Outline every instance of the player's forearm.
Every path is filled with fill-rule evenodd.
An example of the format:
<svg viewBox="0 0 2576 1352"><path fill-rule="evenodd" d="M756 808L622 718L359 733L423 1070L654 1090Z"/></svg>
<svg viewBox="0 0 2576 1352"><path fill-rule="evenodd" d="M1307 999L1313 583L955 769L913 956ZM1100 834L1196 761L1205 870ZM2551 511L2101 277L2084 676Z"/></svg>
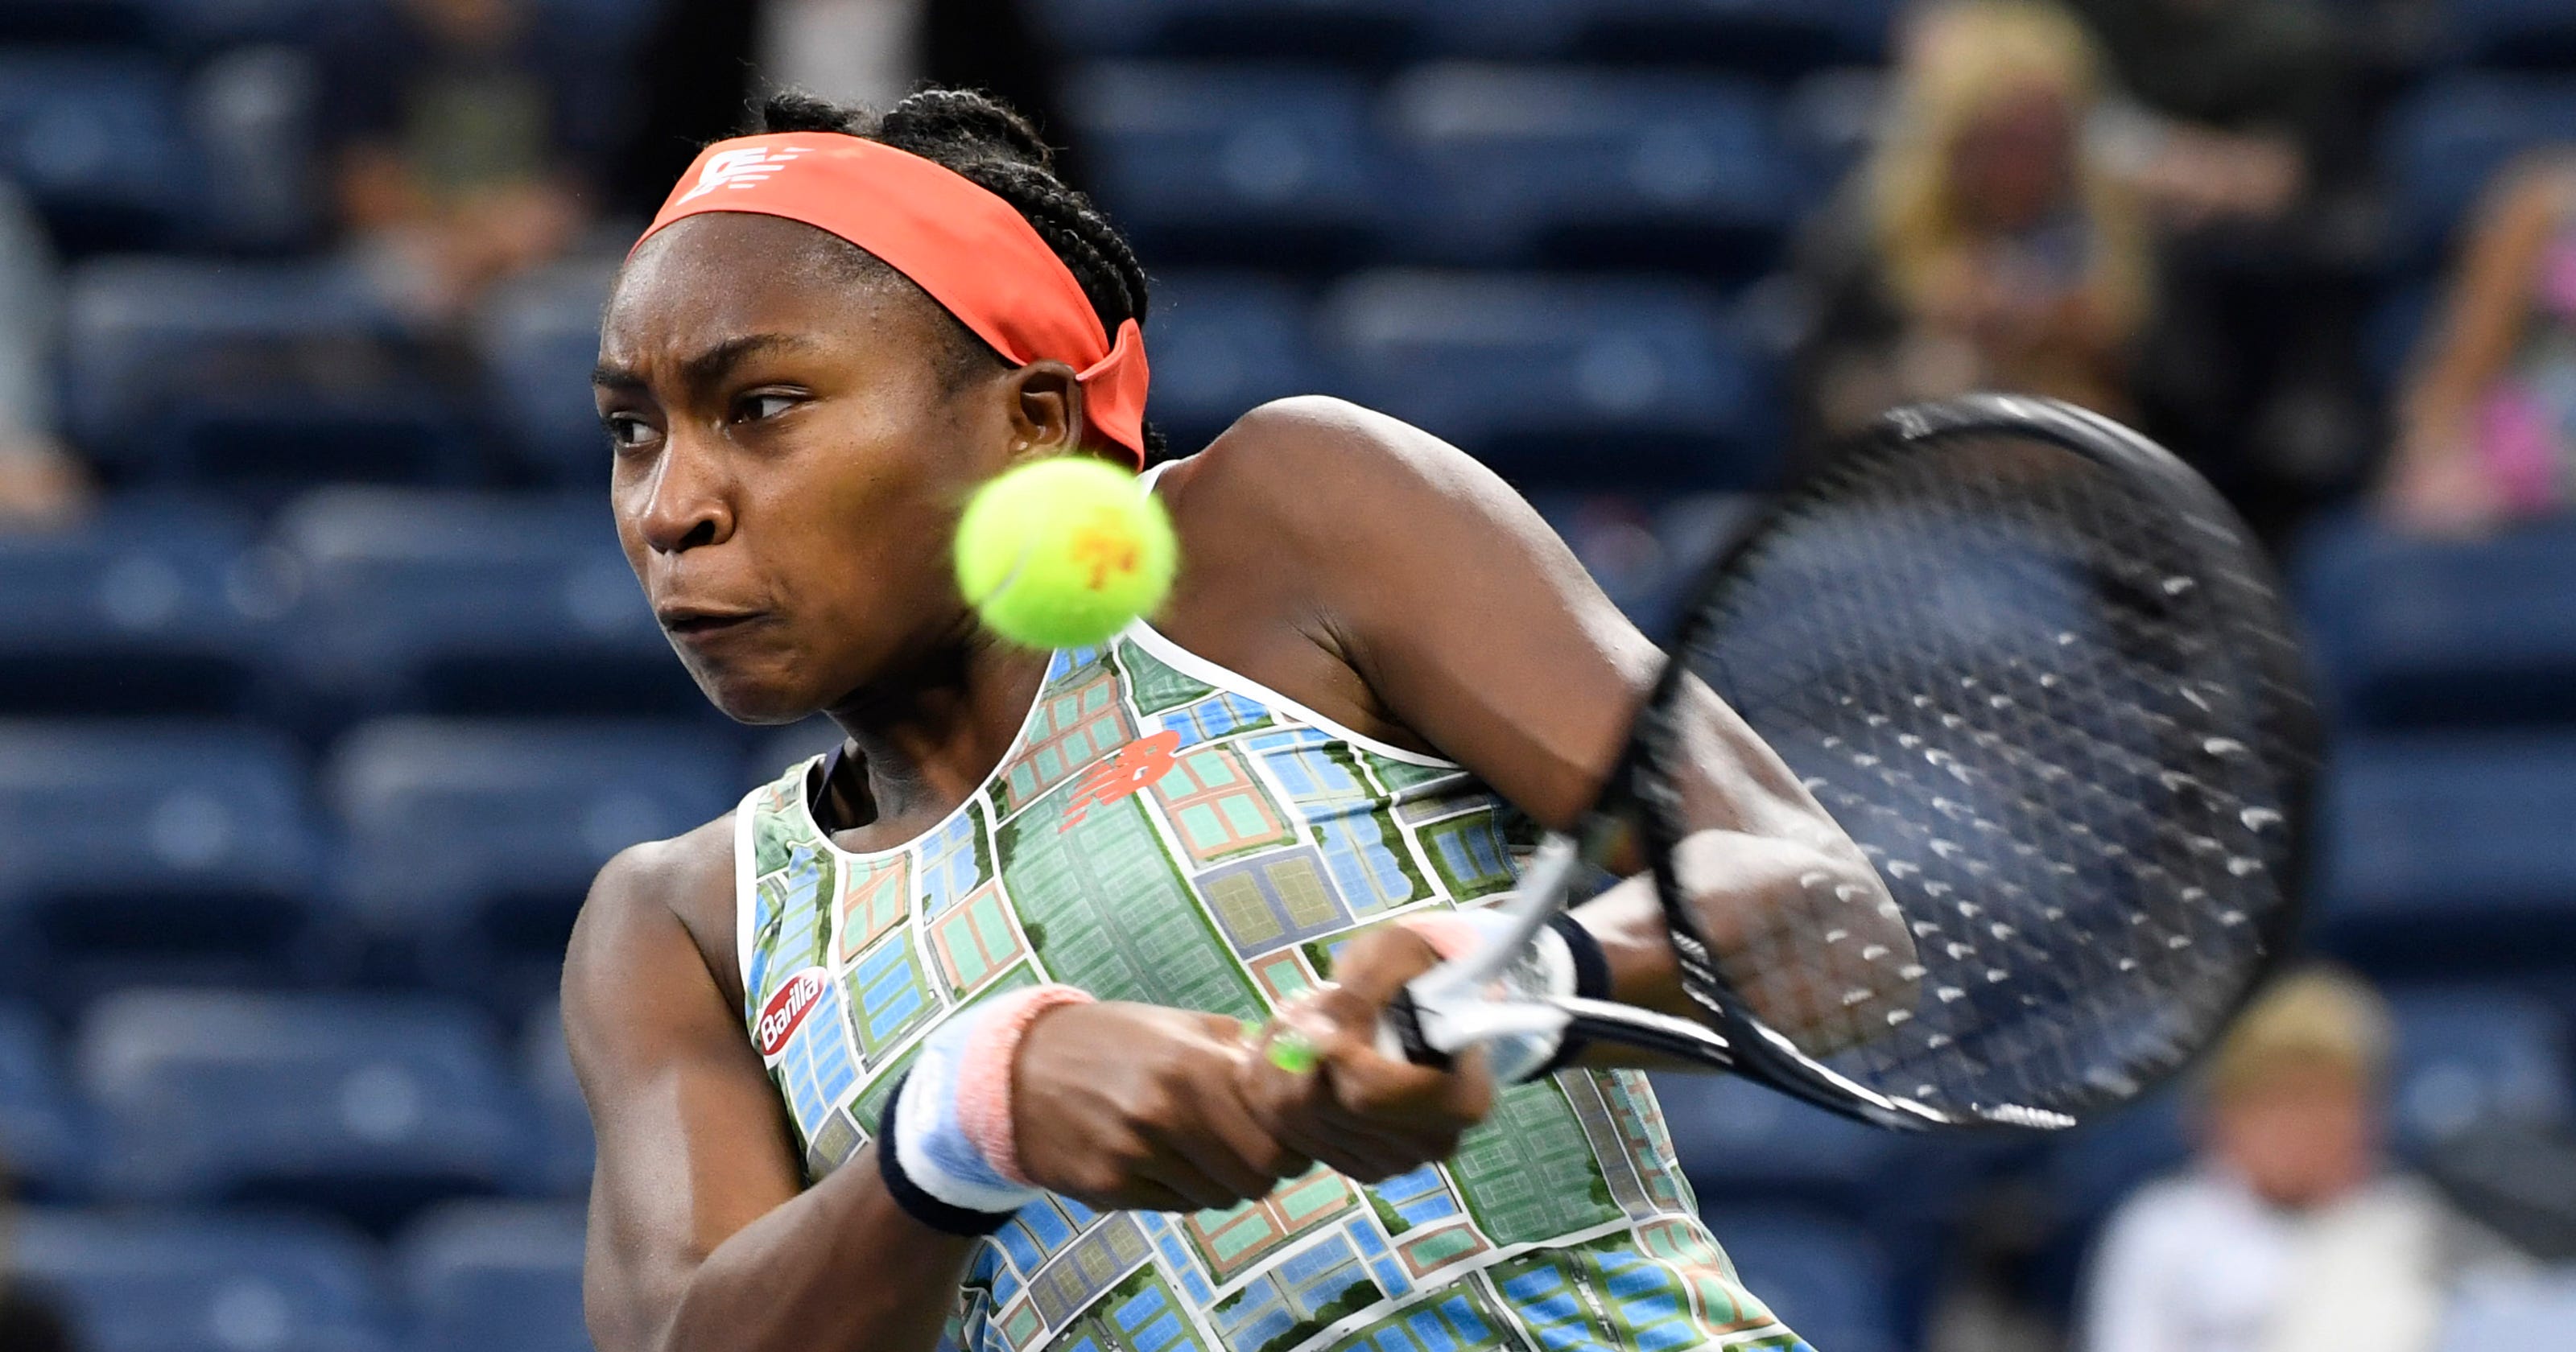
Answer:
<svg viewBox="0 0 2576 1352"><path fill-rule="evenodd" d="M725 1240L693 1272L651 1352L821 1352L835 1348L873 1352L931 1352L952 1309L975 1241L935 1232L905 1214L886 1191L870 1153L863 1153L828 1178Z"/></svg>
<svg viewBox="0 0 2576 1352"><path fill-rule="evenodd" d="M1911 938L1887 908L1884 886L1856 851L1827 850L1777 837L1708 830L1686 839L1676 851L1677 869L1694 898L1696 919L1737 992L1763 1021L1815 1052L1857 1041L1871 1010L1911 1007ZM1701 1017L1686 993L1651 876L1624 879L1577 910L1576 917L1603 947L1614 1001L1684 1017ZM1793 933L1787 926L1791 916L1806 924L1821 913L1831 920ZM1638 1064L1634 1052L1616 1051L1603 1064ZM1794 944L1799 961L1763 961L1765 951L1785 956ZM1794 982L1782 979L1787 972L1808 974Z"/></svg>

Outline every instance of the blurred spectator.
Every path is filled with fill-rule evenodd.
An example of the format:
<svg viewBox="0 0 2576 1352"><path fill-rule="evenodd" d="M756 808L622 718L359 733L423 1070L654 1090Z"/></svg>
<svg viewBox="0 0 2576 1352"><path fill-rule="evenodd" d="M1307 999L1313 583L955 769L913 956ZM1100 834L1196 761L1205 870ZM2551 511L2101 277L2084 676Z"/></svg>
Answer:
<svg viewBox="0 0 2576 1352"><path fill-rule="evenodd" d="M389 297L409 315L433 326L453 322L490 285L562 254L592 217L591 193L605 153L621 130L609 61L527 0L395 0L346 16L324 47L324 123L333 144L339 216Z"/></svg>
<svg viewBox="0 0 2576 1352"><path fill-rule="evenodd" d="M2355 487L2374 439L2356 343L2377 243L2364 184L2370 131L2356 104L2354 63L2342 16L2310 0L2070 0L2102 44L2124 98L2111 100L2090 129L2097 150L2138 193L2159 228L2157 322L2138 352L2138 416L2144 429L2193 461L2264 534L2280 539L2317 503Z"/></svg>
<svg viewBox="0 0 2576 1352"><path fill-rule="evenodd" d="M2426 1183L2387 1171L2381 1154L2382 1096L2393 1034L2385 1003L2357 979L2329 970L2309 969L2282 978L2252 1006L2217 1050L2208 1073L2197 1166L2183 1176L2152 1185L2124 1204L2111 1220L2095 1263L2085 1310L2087 1352L2433 1352L2452 1276L2497 1244L2454 1216Z"/></svg>
<svg viewBox="0 0 2576 1352"><path fill-rule="evenodd" d="M657 0L658 17L641 50L637 84L653 93L637 111L636 131L622 151L610 209L640 219L650 217L705 143L737 133L746 123L755 89L801 88L840 101L883 106L921 82L990 91L1021 112L1057 147L1058 176L1080 184L1079 147L1070 145L1059 74L1064 60L1039 36L1022 0Z"/></svg>
<svg viewBox="0 0 2576 1352"><path fill-rule="evenodd" d="M926 0L769 0L761 13L761 73L773 87L799 89L839 103L878 108L890 106L912 87L922 74L919 29Z"/></svg>
<svg viewBox="0 0 2576 1352"><path fill-rule="evenodd" d="M1797 400L1806 441L1850 431L1895 403L1986 388L2056 396L2116 415L2130 412L2130 353L2148 315L2150 258L2143 220L2081 134L2098 98L2097 53L2079 24L2053 8L2017 0L1961 0L1920 14L1903 43L1892 115L1872 157L1801 248L1800 272L1819 308L1799 361Z"/></svg>
<svg viewBox="0 0 2576 1352"><path fill-rule="evenodd" d="M2576 159L2534 161L2505 174L2478 211L2438 329L2398 400L2395 449L2385 490L2386 506L2401 522L2424 531L2450 533L2477 531L2508 519L2564 509L2576 493Z"/></svg>
<svg viewBox="0 0 2576 1352"><path fill-rule="evenodd" d="M43 227L22 196L4 180L0 180L0 528L53 523L77 511L88 498L86 475L54 434L54 339L58 325L59 286L56 261Z"/></svg>
<svg viewBox="0 0 2576 1352"><path fill-rule="evenodd" d="M2328 17L2304 0L2071 0L2104 46L2117 81L2136 102L2104 119L2116 145L2127 154L2129 171L2162 217L2183 229L2225 221L2278 221L2325 182L2344 176L2360 143L2345 107L2345 54Z"/></svg>

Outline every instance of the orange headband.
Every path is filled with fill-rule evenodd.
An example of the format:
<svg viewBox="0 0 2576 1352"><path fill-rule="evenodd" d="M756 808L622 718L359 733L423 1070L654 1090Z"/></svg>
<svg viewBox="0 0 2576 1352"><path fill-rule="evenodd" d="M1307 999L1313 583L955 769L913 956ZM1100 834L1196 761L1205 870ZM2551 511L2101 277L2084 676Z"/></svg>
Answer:
<svg viewBox="0 0 2576 1352"><path fill-rule="evenodd" d="M1019 366L1052 358L1073 366L1085 391L1086 419L1097 433L1144 461L1143 419L1150 375L1139 324L1132 317L1121 324L1114 343L1070 270L1015 208L995 194L938 164L895 148L843 134L796 133L739 138L709 146L685 175L643 238L689 216L718 211L770 215L811 224L865 250L910 279L1007 360Z"/></svg>

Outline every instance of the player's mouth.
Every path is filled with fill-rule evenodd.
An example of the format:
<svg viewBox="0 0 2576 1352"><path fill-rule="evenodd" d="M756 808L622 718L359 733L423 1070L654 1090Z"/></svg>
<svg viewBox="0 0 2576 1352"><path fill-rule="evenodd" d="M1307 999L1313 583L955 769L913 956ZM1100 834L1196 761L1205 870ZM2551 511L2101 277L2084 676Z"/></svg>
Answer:
<svg viewBox="0 0 2576 1352"><path fill-rule="evenodd" d="M765 612L719 610L689 607L672 607L657 611L657 618L665 632L676 638L698 643L743 630L767 618Z"/></svg>

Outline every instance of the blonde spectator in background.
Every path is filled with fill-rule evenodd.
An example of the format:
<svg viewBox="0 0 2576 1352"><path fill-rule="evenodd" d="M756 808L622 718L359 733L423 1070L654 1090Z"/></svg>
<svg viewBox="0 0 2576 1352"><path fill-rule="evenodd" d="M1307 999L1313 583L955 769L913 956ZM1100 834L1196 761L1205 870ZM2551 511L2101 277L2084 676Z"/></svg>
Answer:
<svg viewBox="0 0 2576 1352"><path fill-rule="evenodd" d="M2386 507L2404 525L2430 533L2474 533L2511 520L2562 510L2576 499L2576 159L2556 158L2527 162L2502 174L2474 217L2463 259L2436 327L2399 399L2395 447L2384 494Z"/></svg>
<svg viewBox="0 0 2576 1352"><path fill-rule="evenodd" d="M2110 413L2128 412L2130 355L2150 311L2150 240L2130 195L2089 149L2085 129L2100 97L2099 58L2081 25L2056 7L2009 0L1968 0L1934 6L1914 18L1902 44L1895 99L1875 152L1804 250L1800 270L1820 308L1800 362L1800 402L1810 438L1847 432L1899 401L1988 388L2057 396Z"/></svg>
<svg viewBox="0 0 2576 1352"><path fill-rule="evenodd" d="M2313 967L2280 979L2251 1007L2215 1054L2206 1079L2197 1165L2182 1176L2148 1186L2115 1213L2097 1255L2085 1299L2085 1352L2434 1352L2452 1275L2467 1263L2494 1256L2493 1243L2457 1219L2425 1183L2387 1170L2381 1152L2382 1099L2393 1031L2385 1004L2365 984L2336 970Z"/></svg>

